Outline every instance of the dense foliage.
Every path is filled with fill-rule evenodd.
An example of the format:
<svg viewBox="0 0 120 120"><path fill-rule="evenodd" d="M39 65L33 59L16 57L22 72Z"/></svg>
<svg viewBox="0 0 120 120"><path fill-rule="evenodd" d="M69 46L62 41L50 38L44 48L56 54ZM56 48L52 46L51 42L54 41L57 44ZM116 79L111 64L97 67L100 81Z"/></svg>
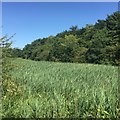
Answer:
<svg viewBox="0 0 120 120"><path fill-rule="evenodd" d="M16 85L11 75L11 71L15 68L19 68L16 66L17 65L10 62L15 59L12 58L12 57L10 49L12 42L9 40L14 36L12 36L9 38L8 39L5 35L4 37L0 38L0 81L1 79L0 84L1 94L0 98L1 96L0 107L0 113L1 117L7 117L11 117L7 111L7 116L6 115L6 109L9 109L10 110L12 105L14 104L15 100L20 99L17 97L16 99L16 96L20 95L21 89L18 88L20 87Z"/></svg>
<svg viewBox="0 0 120 120"><path fill-rule="evenodd" d="M102 64L106 64L119 65L120 63L119 55L120 53L120 48L119 44L120 32L120 27L119 23L120 19L120 12L116 12L111 15L107 16L106 20L98 20L96 24L94 25L86 25L86 27L80 29L79 30L77 26L73 26L68 30L63 31L65 32L59 33L55 36L50 36L46 38L34 40L31 44L27 44L23 49L23 50L18 49L14 49L13 51L13 55L27 59L30 59L40 61L40 60L51 61L71 62L86 63Z"/></svg>
<svg viewBox="0 0 120 120"><path fill-rule="evenodd" d="M12 71L12 75L14 79L14 83L15 83L19 86L18 89L22 88L21 94L14 95L14 97L10 98L9 97L9 101L5 100L5 105L3 111L5 117L30 118L85 118L89 117L94 118L105 118L114 119L120 117L120 108L118 105L117 91L118 81L117 74L118 76L118 71L117 67L109 65L97 65L89 64L67 63L39 61L35 61L22 59L15 59L13 62L14 64L18 64L22 67L16 68Z"/></svg>
<svg viewBox="0 0 120 120"><path fill-rule="evenodd" d="M10 70L12 69L11 62L10 63L9 59L11 56L9 49L9 48L11 44L11 43L7 37L5 36L1 38L0 39L0 55L1 53L0 58L1 71L0 75L2 80L3 85L2 83L3 87L2 91L3 95L5 95L7 91L7 88L6 88L8 84L9 81L11 81L11 77Z"/></svg>

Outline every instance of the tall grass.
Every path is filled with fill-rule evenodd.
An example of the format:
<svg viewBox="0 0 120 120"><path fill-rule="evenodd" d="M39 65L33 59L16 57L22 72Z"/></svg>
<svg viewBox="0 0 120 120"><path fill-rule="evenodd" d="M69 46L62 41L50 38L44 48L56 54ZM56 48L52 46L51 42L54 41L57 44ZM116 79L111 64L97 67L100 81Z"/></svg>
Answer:
<svg viewBox="0 0 120 120"><path fill-rule="evenodd" d="M12 75L14 79L14 83L16 83L18 87L18 92L20 88L20 95L17 94L12 98L8 100L6 96L3 103L4 105L4 117L13 117L36 118L73 118L77 118L79 117L84 118L88 117L99 118L117 118L119 115L119 110L120 110L117 106L117 92L118 80L117 75L118 77L118 71L117 67L111 66L99 65L85 64L65 63L43 62L45 61L38 62L29 60L17 59L13 62L20 65L12 71Z"/></svg>

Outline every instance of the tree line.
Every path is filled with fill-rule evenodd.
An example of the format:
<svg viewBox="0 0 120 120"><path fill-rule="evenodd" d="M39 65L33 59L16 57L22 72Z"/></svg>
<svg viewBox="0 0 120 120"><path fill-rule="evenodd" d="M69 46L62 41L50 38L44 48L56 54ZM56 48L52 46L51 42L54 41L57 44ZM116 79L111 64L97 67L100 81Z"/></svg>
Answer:
<svg viewBox="0 0 120 120"><path fill-rule="evenodd" d="M13 57L21 57L25 59L29 59L39 61L56 61L61 62L84 63L103 64L119 65L120 63L120 48L119 44L120 34L120 13L118 12L114 12L113 14L106 16L108 17L104 20L99 20L93 25L91 25L87 24L86 27L79 29L78 26L73 26L69 29L57 34L56 36L50 36L42 39L38 39L34 41L30 44L27 44L22 50L17 48L11 48L11 53Z"/></svg>

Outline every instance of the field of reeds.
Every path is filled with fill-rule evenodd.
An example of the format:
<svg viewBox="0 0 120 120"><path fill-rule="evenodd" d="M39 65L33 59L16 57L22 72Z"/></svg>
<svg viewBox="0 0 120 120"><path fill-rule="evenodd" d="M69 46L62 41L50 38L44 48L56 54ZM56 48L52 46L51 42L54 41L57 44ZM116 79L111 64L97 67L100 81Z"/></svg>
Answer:
<svg viewBox="0 0 120 120"><path fill-rule="evenodd" d="M66 63L52 62L38 61L40 62L34 61L21 59L17 59L12 61L17 66L11 72L12 77L13 81L12 80L9 86L13 89L7 91L8 93L4 96L2 104L3 108L2 116L5 117L29 118L85 118L89 117L96 118L115 118L119 116L118 99L117 91L118 87L118 68L113 66L100 65L88 64Z"/></svg>

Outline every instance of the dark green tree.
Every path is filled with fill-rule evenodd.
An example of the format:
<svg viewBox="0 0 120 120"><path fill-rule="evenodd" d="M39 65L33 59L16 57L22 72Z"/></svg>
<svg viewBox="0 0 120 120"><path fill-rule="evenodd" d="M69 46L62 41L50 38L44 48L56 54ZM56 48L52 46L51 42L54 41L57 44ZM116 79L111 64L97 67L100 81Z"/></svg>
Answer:
<svg viewBox="0 0 120 120"><path fill-rule="evenodd" d="M116 12L111 15L110 15L104 20L99 20L94 24L96 25L91 25L87 24L86 27L80 29L79 30L77 26L73 26L69 29L71 30L66 30L60 33L59 33L55 36L50 36L46 38L40 39L38 39L32 42L32 43L25 46L22 51L17 50L15 53L19 55L22 54L22 57L26 59L38 60L43 60L67 62L91 63L96 64L104 64L119 65L120 61L120 56L119 58L120 50L119 44L120 34L120 23L119 25L120 17L120 12Z"/></svg>

